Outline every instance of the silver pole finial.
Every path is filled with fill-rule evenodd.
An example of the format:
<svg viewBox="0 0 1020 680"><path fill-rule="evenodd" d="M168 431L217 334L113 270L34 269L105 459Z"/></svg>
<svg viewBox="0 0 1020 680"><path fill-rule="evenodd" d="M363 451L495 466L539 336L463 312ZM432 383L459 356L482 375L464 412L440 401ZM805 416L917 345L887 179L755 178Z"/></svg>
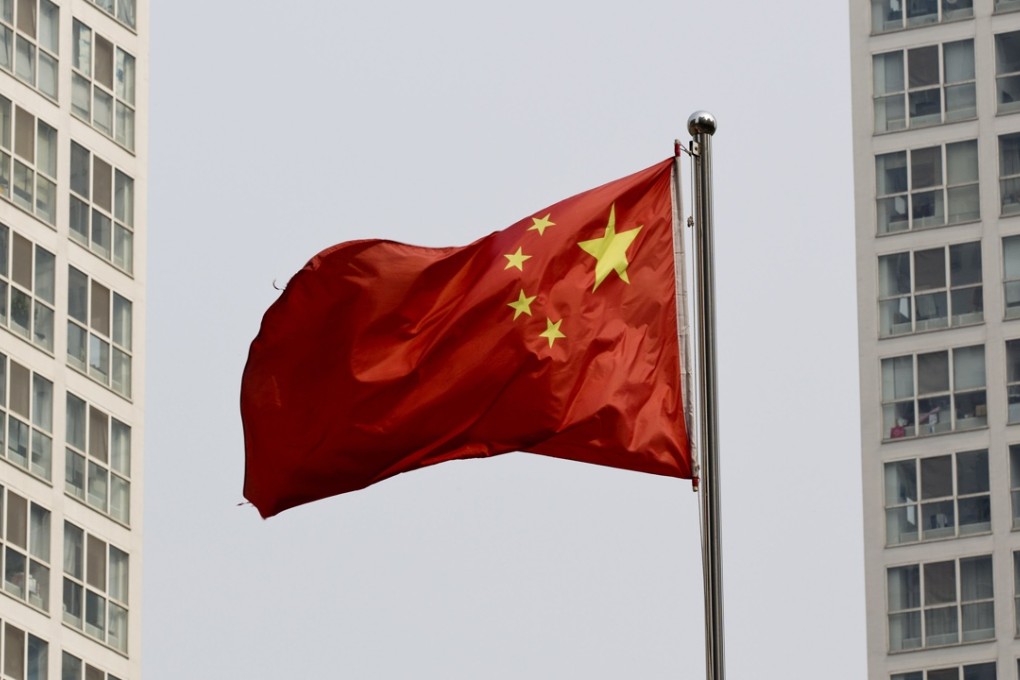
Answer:
<svg viewBox="0 0 1020 680"><path fill-rule="evenodd" d="M688 130L691 135L696 135L700 133L712 135L716 132L717 126L717 121L714 115L704 110L700 110L695 112L689 116L688 123Z"/></svg>

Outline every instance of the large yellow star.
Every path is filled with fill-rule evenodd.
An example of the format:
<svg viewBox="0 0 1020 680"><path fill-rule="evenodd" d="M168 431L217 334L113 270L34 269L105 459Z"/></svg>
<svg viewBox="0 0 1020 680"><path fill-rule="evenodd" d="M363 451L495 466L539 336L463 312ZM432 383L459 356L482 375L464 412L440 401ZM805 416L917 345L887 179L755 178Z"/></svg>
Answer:
<svg viewBox="0 0 1020 680"><path fill-rule="evenodd" d="M540 218L531 218L533 221L533 225L527 230L537 230L542 237L544 234L544 230L551 226L555 226L555 223L550 220L551 212L545 216Z"/></svg>
<svg viewBox="0 0 1020 680"><path fill-rule="evenodd" d="M577 243L579 247L589 254L596 258L594 291L604 281L611 271L615 271L621 280L629 284L629 279L627 273L628 261L626 252L642 228L642 225L628 231L617 233L615 221L615 203L611 208L607 226L603 237Z"/></svg>
<svg viewBox="0 0 1020 680"><path fill-rule="evenodd" d="M547 327L545 331L539 334L540 337L544 337L548 339L548 343L550 348L552 347L556 339L567 337L560 331L560 326L562 322L562 319L554 323L549 319L547 317Z"/></svg>
<svg viewBox="0 0 1020 680"><path fill-rule="evenodd" d="M523 262L532 257L532 256L522 254L522 248L518 247L517 251L512 254L506 254L503 256L507 258L508 263L504 269L510 269L511 267L515 267L523 272Z"/></svg>
<svg viewBox="0 0 1020 680"><path fill-rule="evenodd" d="M526 296L525 292L521 289L518 300L507 304L515 311L513 319L515 320L523 313L531 316L530 304L535 300L537 296Z"/></svg>

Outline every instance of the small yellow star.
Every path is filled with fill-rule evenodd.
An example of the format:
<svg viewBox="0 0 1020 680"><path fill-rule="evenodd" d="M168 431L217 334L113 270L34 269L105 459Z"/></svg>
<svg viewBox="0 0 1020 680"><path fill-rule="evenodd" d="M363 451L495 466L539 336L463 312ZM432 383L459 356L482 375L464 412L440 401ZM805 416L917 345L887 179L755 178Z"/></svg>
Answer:
<svg viewBox="0 0 1020 680"><path fill-rule="evenodd" d="M544 235L544 230L551 226L555 226L555 223L550 220L551 214L550 213L543 217L539 218L532 217L533 225L527 230L537 230L541 236Z"/></svg>
<svg viewBox="0 0 1020 680"><path fill-rule="evenodd" d="M567 337L560 331L560 326L562 322L562 319L554 323L549 319L547 317L547 327L545 331L539 334L540 337L544 337L548 339L549 347L552 347L556 339Z"/></svg>
<svg viewBox="0 0 1020 680"><path fill-rule="evenodd" d="M626 271L629 263L626 252L642 228L642 226L620 233L616 233L615 214L615 203L611 208L607 226L603 237L577 243L580 247L589 254L596 258L594 291L605 279L611 271L615 271L623 282L629 284L629 279Z"/></svg>
<svg viewBox="0 0 1020 680"><path fill-rule="evenodd" d="M514 254L506 254L503 256L507 258L508 262L504 270L509 269L515 266L518 270L523 271L523 263L533 256L523 254L520 246L517 250Z"/></svg>
<svg viewBox="0 0 1020 680"><path fill-rule="evenodd" d="M526 296L525 292L521 289L518 300L507 304L508 306L515 310L513 319L515 320L523 313L531 316L530 304L535 300L537 296Z"/></svg>

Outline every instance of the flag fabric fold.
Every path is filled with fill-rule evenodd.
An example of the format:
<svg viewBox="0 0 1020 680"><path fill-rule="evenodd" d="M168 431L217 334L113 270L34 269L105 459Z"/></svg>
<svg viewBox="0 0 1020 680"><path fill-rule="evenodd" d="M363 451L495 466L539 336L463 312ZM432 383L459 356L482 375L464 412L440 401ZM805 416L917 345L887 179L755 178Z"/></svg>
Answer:
<svg viewBox="0 0 1020 680"><path fill-rule="evenodd" d="M446 461L520 451L687 479L691 476L690 449L685 425L676 303L670 161L567 199L464 247L426 248L379 240L345 242L317 254L293 278L266 313L242 375L241 406L246 456L244 494L265 518L300 504L365 487L400 473Z"/></svg>

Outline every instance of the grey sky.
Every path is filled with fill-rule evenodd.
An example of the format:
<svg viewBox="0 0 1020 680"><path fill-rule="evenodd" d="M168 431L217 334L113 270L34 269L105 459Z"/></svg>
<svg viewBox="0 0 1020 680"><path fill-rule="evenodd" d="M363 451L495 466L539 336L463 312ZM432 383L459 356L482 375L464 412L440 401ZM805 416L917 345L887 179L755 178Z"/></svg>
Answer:
<svg viewBox="0 0 1020 680"><path fill-rule="evenodd" d="M462 245L572 194L643 168L670 155L691 111L704 108L716 114L715 162L725 586L728 676L857 679L865 676L847 17L843 2L568 2L298 3L152 2L152 67L143 664L147 680L221 678L669 678L703 678L702 605L697 502L689 483L522 454L446 464L262 520L242 501L243 450L237 391L247 348L280 284L318 250L344 239L382 237L429 245Z"/></svg>

